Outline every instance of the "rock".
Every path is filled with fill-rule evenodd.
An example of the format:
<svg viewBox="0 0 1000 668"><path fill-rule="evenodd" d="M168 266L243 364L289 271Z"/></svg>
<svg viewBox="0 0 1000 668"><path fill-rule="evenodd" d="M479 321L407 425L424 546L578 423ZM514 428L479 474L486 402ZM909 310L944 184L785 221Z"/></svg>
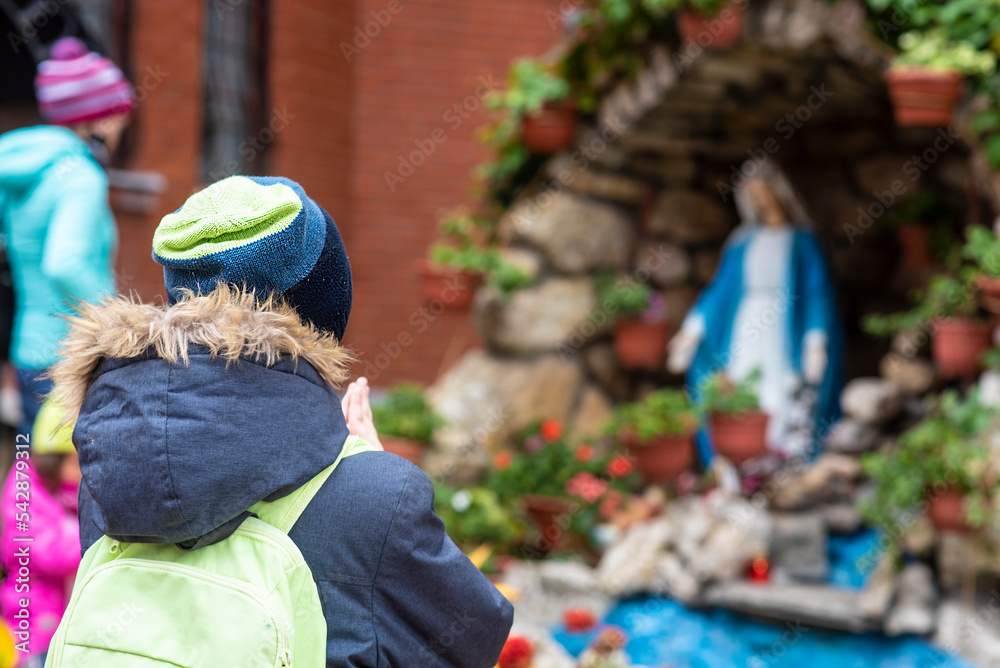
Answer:
<svg viewBox="0 0 1000 668"><path fill-rule="evenodd" d="M629 160L629 168L639 176L648 177L667 183L686 183L696 176L698 172L698 167L694 160L683 156L673 155L656 155L644 154Z"/></svg>
<svg viewBox="0 0 1000 668"><path fill-rule="evenodd" d="M841 394L841 402L844 413L866 423L876 425L884 423L898 415L901 407L901 399L899 389L893 384L879 378L858 378L848 383Z"/></svg>
<svg viewBox="0 0 1000 668"><path fill-rule="evenodd" d="M515 620L509 636L525 637L534 648L533 665L549 668L576 668L577 663L561 644L554 639L550 631L543 625L523 620L515 612Z"/></svg>
<svg viewBox="0 0 1000 668"><path fill-rule="evenodd" d="M478 350L467 353L428 390L428 401L447 423L435 433L435 448L428 453L427 470L430 476L462 482L483 469L469 469L468 461L477 462L481 468L486 463L485 450L537 421L548 418L566 421L583 384L583 375L579 366L556 355L549 355L526 361L505 360Z"/></svg>
<svg viewBox="0 0 1000 668"><path fill-rule="evenodd" d="M908 358L896 353L890 353L883 358L880 367L880 373L883 378L897 386L901 392L913 395L922 395L928 392L933 388L936 378L935 367L929 362L919 358Z"/></svg>
<svg viewBox="0 0 1000 668"><path fill-rule="evenodd" d="M605 172L591 166L583 167L573 163L569 155L564 153L551 160L547 166L548 174L572 191L595 198L612 200L627 204L638 204L646 197L646 184L618 173Z"/></svg>
<svg viewBox="0 0 1000 668"><path fill-rule="evenodd" d="M721 249L707 249L699 251L695 256L694 265L694 277L700 283L706 284L711 281L715 274L720 260L721 253Z"/></svg>
<svg viewBox="0 0 1000 668"><path fill-rule="evenodd" d="M819 457L813 465L803 471L780 471L774 476L773 493L771 497L771 506L777 510L790 511L809 509L821 503L829 503L852 500L861 474L861 468L857 459L846 455L834 453L825 453Z"/></svg>
<svg viewBox="0 0 1000 668"><path fill-rule="evenodd" d="M610 316L598 309L592 281L587 278L553 278L506 296L491 288L481 289L477 296L476 307L479 328L491 349L512 353L530 353L560 350L561 354L568 356L610 325Z"/></svg>
<svg viewBox="0 0 1000 668"><path fill-rule="evenodd" d="M993 371L986 371L981 376L978 384L980 395L980 400L984 405L996 408L1000 406L1000 373Z"/></svg>
<svg viewBox="0 0 1000 668"><path fill-rule="evenodd" d="M919 558L926 558L930 556L937 544L937 534L929 519L924 515L919 515L913 519L903 531L901 537L901 543L904 551Z"/></svg>
<svg viewBox="0 0 1000 668"><path fill-rule="evenodd" d="M618 400L624 400L628 398L630 384L628 375L619 364L615 353L612 344L598 342L583 349L582 358L588 372L609 394Z"/></svg>
<svg viewBox="0 0 1000 668"><path fill-rule="evenodd" d="M987 576L993 578L1000 576L1000 545L985 531L965 535L942 531L938 536L938 548L936 554L937 571L941 586L946 589L959 586L968 577L975 575Z"/></svg>
<svg viewBox="0 0 1000 668"><path fill-rule="evenodd" d="M701 588L701 583L687 570L679 557L674 553L663 553L657 566L653 592L667 595L689 605L697 601Z"/></svg>
<svg viewBox="0 0 1000 668"><path fill-rule="evenodd" d="M613 406L601 390L592 385L584 387L575 416L572 421L570 431L571 437L577 441L590 438L597 438L601 436L612 416Z"/></svg>
<svg viewBox="0 0 1000 668"><path fill-rule="evenodd" d="M936 613L937 593L932 572L926 564L915 562L906 566L899 578L899 587L896 601L885 623L884 628L887 635L894 636L905 634L926 635L934 630Z"/></svg>
<svg viewBox="0 0 1000 668"><path fill-rule="evenodd" d="M882 558L868 578L859 600L859 607L868 620L881 624L888 613L898 587L898 578L891 559Z"/></svg>
<svg viewBox="0 0 1000 668"><path fill-rule="evenodd" d="M557 594L586 593L598 589L598 579L595 570L583 563L570 561L543 561L538 563L538 572L542 587L547 591Z"/></svg>
<svg viewBox="0 0 1000 668"><path fill-rule="evenodd" d="M914 329L896 333L893 337L891 343L891 350L904 358L916 358L927 346L930 340L928 332L923 329Z"/></svg>
<svg viewBox="0 0 1000 668"><path fill-rule="evenodd" d="M627 266L634 235L634 228L631 218L626 211L618 206L564 192L552 194L543 192L532 197L523 197L503 218L500 224L501 236L514 242L530 244L541 250L557 270L565 273L578 274L600 269L621 270Z"/></svg>
<svg viewBox="0 0 1000 668"><path fill-rule="evenodd" d="M598 567L597 575L601 591L614 597L623 597L638 593L652 591L656 586L657 570L662 555L674 537L673 527L668 518L661 517L645 522L633 525L620 542L609 548L605 553Z"/></svg>
<svg viewBox="0 0 1000 668"><path fill-rule="evenodd" d="M945 600L938 609L937 632L934 638L934 644L952 653L961 654L963 658L983 668L1000 668L1000 630L995 623L997 601L992 595L988 601L979 600L970 610L959 598Z"/></svg>
<svg viewBox="0 0 1000 668"><path fill-rule="evenodd" d="M667 236L676 242L696 244L719 242L726 238L733 225L732 213L714 198L696 191L681 189L667 189L658 197L648 224L649 231L654 234Z"/></svg>
<svg viewBox="0 0 1000 668"><path fill-rule="evenodd" d="M665 302L666 316L668 321L679 325L686 316L691 307L697 300L699 292L696 288L687 285L670 288L661 292Z"/></svg>
<svg viewBox="0 0 1000 668"><path fill-rule="evenodd" d="M825 451L838 453L859 454L873 450L878 445L880 438L878 431L867 423L851 418L845 418L838 421L829 432L824 442Z"/></svg>
<svg viewBox="0 0 1000 668"><path fill-rule="evenodd" d="M703 599L707 604L769 619L845 631L860 632L871 630L874 626L861 611L859 601L860 595L857 591L812 584L771 584L764 586L743 580L732 580L712 585L706 589Z"/></svg>
<svg viewBox="0 0 1000 668"><path fill-rule="evenodd" d="M886 254L879 249L858 243L850 245L835 245L831 254L832 270L839 286L862 290L875 288L884 289L884 285L892 267L888 264ZM854 228L849 228L852 234Z"/></svg>
<svg viewBox="0 0 1000 668"><path fill-rule="evenodd" d="M515 614L515 630L534 625L546 628L550 628L561 622L564 611L571 608L589 609L600 619L606 615L612 604L612 600L597 589L592 575L586 575L582 569L588 567L570 562L551 562L517 561L504 575L504 583L516 590L518 595L514 600Z"/></svg>
<svg viewBox="0 0 1000 668"><path fill-rule="evenodd" d="M800 581L823 581L829 576L829 563L827 551L827 535L826 524L819 513L805 513L795 514L775 513L771 516L773 521L769 553L769 560L776 577Z"/></svg>
<svg viewBox="0 0 1000 668"><path fill-rule="evenodd" d="M841 534L851 534L857 531L861 526L862 520L855 504L846 502L845 503L829 504L821 507L820 512L827 527L830 533Z"/></svg>
<svg viewBox="0 0 1000 668"><path fill-rule="evenodd" d="M640 267L645 267L649 271L652 282L661 287L669 287L686 282L691 272L691 262L687 253L680 246L663 242L647 241L640 245L637 255L640 258L656 258L644 262ZM637 276L637 271L632 273Z"/></svg>

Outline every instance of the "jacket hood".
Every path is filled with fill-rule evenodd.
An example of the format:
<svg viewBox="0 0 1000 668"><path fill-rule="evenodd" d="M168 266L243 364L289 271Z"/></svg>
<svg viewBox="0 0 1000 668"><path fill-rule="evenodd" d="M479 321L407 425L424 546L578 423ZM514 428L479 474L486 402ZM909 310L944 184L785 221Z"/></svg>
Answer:
<svg viewBox="0 0 1000 668"><path fill-rule="evenodd" d="M222 284L208 295L191 295L170 306L154 306L119 297L96 305L81 305L79 315L70 319L70 332L50 373L55 385L53 395L71 416L78 413L74 436L86 488L99 508L96 521L102 532L119 540L178 543L197 539L232 520L256 502L283 497L334 462L348 433L334 387L344 383L351 356L332 336L302 322L293 309L273 299L258 301L253 295Z"/></svg>
<svg viewBox="0 0 1000 668"><path fill-rule="evenodd" d="M0 136L0 188L15 191L27 190L37 183L44 171L61 160L73 156L85 156L92 160L91 153L83 141L69 129L55 126L38 126L11 131Z"/></svg>

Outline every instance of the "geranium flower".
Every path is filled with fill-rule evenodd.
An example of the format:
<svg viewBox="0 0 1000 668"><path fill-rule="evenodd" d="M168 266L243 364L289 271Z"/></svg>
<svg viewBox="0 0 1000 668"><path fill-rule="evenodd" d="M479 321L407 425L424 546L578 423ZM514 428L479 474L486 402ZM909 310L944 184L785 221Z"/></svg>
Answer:
<svg viewBox="0 0 1000 668"><path fill-rule="evenodd" d="M574 454L576 459L581 462L588 462L594 457L594 447L588 444L581 444L576 449Z"/></svg>
<svg viewBox="0 0 1000 668"><path fill-rule="evenodd" d="M593 503L603 495L607 490L607 483L588 472L580 472L573 476L567 483L565 487L566 491L570 494L578 497L589 503Z"/></svg>
<svg viewBox="0 0 1000 668"><path fill-rule="evenodd" d="M582 608L572 608L566 610L563 616L564 624L569 632L573 633L589 631L595 627L598 623L596 616L591 610Z"/></svg>
<svg viewBox="0 0 1000 668"><path fill-rule="evenodd" d="M511 465L513 460L511 453L505 450L497 451L493 456L493 466L500 471L508 469Z"/></svg>
<svg viewBox="0 0 1000 668"><path fill-rule="evenodd" d="M542 437L549 443L553 443L559 440L563 434L563 425L559 420L549 419L542 422L539 430Z"/></svg>
<svg viewBox="0 0 1000 668"><path fill-rule="evenodd" d="M501 652L498 663L499 668L528 668L535 652L531 643L526 638L519 636L512 636L508 638Z"/></svg>
<svg viewBox="0 0 1000 668"><path fill-rule="evenodd" d="M617 454L610 459L607 465L606 471L611 477L620 478L629 475L632 471L634 467L631 459L622 454Z"/></svg>

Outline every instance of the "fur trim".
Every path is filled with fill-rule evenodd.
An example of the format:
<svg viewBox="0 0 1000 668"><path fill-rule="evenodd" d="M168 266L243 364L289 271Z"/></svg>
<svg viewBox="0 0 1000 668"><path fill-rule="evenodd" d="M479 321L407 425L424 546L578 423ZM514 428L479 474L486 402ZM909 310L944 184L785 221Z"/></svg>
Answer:
<svg viewBox="0 0 1000 668"><path fill-rule="evenodd" d="M188 346L193 344L208 347L213 356L220 356L231 362L247 357L271 365L285 355L308 362L331 385L338 388L347 380L353 355L331 335L301 321L293 308L274 298L258 301L252 292L221 283L208 295L189 294L172 306L155 306L124 297L113 298L97 304L80 304L77 315L69 318L70 332L61 344L60 358L47 374L55 382L52 394L72 417L78 413L90 384L92 374L102 359L137 357L152 347L159 357L173 363L188 363Z"/></svg>

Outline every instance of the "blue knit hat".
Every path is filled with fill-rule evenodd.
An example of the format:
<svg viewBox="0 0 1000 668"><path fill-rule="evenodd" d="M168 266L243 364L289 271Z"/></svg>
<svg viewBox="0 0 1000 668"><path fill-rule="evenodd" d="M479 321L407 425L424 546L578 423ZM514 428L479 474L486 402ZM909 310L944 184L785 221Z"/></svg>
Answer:
<svg viewBox="0 0 1000 668"><path fill-rule="evenodd" d="M300 185L286 178L233 176L218 182L191 196L181 208L163 218L153 236L153 259L164 267L164 280L170 302L180 299L185 288L197 293L209 292L220 282L245 286L261 297L275 294L294 307L302 318L342 340L352 304L352 283L349 263L341 237L333 219L305 193Z"/></svg>

